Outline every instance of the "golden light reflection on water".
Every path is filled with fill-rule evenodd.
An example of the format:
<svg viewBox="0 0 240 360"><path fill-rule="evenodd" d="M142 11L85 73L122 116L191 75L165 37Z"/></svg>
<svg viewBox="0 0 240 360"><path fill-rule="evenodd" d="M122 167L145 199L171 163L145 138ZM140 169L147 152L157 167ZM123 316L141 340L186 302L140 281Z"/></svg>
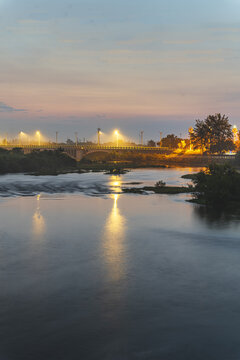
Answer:
<svg viewBox="0 0 240 360"><path fill-rule="evenodd" d="M104 231L102 239L103 244L104 258L106 262L108 269L109 275L112 280L117 281L121 279L124 275L125 263L125 242L126 224L126 220L124 216L120 212L118 206L119 194L113 194L112 199L114 200L112 209L107 219L105 224Z"/></svg>
<svg viewBox="0 0 240 360"><path fill-rule="evenodd" d="M110 177L109 181L109 185L113 188L114 192L121 192L121 188L122 182L121 177L117 176L114 176L114 175Z"/></svg>
<svg viewBox="0 0 240 360"><path fill-rule="evenodd" d="M32 222L33 230L33 234L37 239L42 238L42 237L44 234L46 229L45 220L42 214L41 215L40 205L40 201L41 195L37 195L37 199L36 197L37 203L37 207L35 212L33 215Z"/></svg>

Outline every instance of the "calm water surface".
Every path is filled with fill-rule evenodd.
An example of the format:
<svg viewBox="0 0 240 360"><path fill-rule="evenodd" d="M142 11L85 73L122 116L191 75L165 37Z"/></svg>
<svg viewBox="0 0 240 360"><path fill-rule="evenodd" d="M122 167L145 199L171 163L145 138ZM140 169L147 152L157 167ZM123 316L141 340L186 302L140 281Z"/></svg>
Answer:
<svg viewBox="0 0 240 360"><path fill-rule="evenodd" d="M107 176L100 173L62 175L57 177L37 177L21 175L0 176L0 360L73 360L77 359L90 360L185 360L192 359L240 360L240 218L209 213L199 206L186 202L187 195L176 195L172 196L155 194L145 195L121 194L121 187L128 186L133 182L152 184L161 179L170 184L186 184L181 175L197 169L180 169L137 170L120 177Z"/></svg>

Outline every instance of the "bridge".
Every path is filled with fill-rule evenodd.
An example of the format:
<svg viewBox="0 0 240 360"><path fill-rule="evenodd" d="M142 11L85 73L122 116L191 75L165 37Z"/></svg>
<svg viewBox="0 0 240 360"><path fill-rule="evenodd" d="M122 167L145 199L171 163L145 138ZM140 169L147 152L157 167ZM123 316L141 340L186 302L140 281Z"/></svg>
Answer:
<svg viewBox="0 0 240 360"><path fill-rule="evenodd" d="M91 145L76 145L56 144L51 143L47 144L43 144L39 145L33 144L28 145L22 144L9 144L1 145L0 143L0 148L3 148L7 150L11 150L15 148L21 148L25 154L29 153L35 150L43 151L46 150L56 150L61 149L69 156L73 158L77 161L82 161L83 157L91 153L104 152L128 152L143 153L162 154L168 150L168 148L158 147L136 146L117 146Z"/></svg>

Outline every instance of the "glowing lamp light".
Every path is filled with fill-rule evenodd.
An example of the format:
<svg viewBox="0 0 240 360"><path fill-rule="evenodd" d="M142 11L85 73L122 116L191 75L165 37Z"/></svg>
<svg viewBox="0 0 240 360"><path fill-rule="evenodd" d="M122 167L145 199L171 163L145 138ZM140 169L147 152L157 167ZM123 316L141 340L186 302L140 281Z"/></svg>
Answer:
<svg viewBox="0 0 240 360"><path fill-rule="evenodd" d="M119 131L117 130L115 130L114 133L116 135L117 139L117 147L118 147L119 133Z"/></svg>
<svg viewBox="0 0 240 360"><path fill-rule="evenodd" d="M40 147L40 141L41 135L40 131L36 131L36 135L38 138L38 144Z"/></svg>
<svg viewBox="0 0 240 360"><path fill-rule="evenodd" d="M20 146L22 143L23 137L27 135L22 131L20 131L19 134L19 142Z"/></svg>

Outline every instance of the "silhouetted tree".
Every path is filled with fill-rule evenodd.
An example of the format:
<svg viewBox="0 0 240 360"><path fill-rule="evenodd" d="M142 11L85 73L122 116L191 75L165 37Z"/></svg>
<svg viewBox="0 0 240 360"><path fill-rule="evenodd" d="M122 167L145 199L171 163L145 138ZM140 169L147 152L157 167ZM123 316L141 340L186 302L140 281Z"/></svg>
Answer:
<svg viewBox="0 0 240 360"><path fill-rule="evenodd" d="M233 150L235 147L233 142L233 138L232 127L227 116L219 114L210 115L204 120L196 120L196 123L192 133L190 135L192 143L195 149L200 147L202 151L213 153L221 153L225 151Z"/></svg>
<svg viewBox="0 0 240 360"><path fill-rule="evenodd" d="M152 140L150 140L147 142L147 146L151 147L155 147L156 146L156 142Z"/></svg>
<svg viewBox="0 0 240 360"><path fill-rule="evenodd" d="M171 149L175 149L178 148L178 145L181 140L181 139L176 136L177 135L172 134L168 134L167 136L162 139L161 145L162 147L166 147Z"/></svg>

